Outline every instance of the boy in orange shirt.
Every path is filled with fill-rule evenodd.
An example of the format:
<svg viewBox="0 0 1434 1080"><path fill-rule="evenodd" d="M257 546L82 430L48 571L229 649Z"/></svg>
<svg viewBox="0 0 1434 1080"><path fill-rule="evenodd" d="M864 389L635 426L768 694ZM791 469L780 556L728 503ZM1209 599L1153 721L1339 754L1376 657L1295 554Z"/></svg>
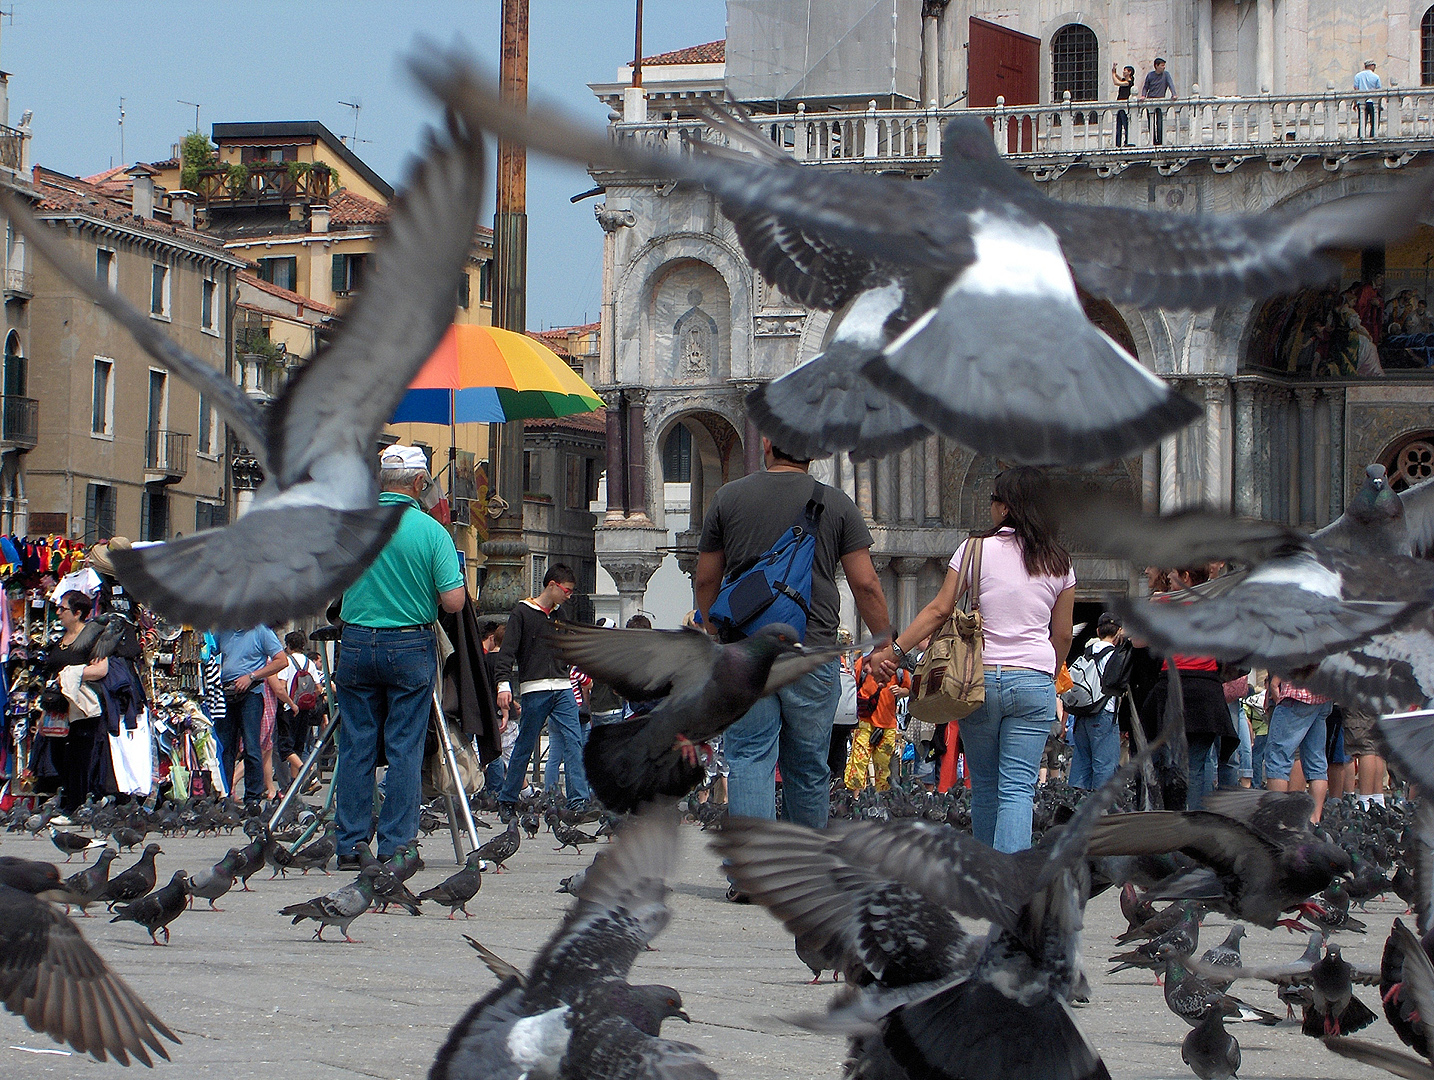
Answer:
<svg viewBox="0 0 1434 1080"><path fill-rule="evenodd" d="M897 729L897 701L909 695L910 673L904 668L899 668L891 679L883 682L866 657L857 657L854 671L857 688L858 723L853 737L845 777L845 786L852 792L866 787L868 782L868 764L875 767L875 790L884 791L889 789L891 760L901 741Z"/></svg>

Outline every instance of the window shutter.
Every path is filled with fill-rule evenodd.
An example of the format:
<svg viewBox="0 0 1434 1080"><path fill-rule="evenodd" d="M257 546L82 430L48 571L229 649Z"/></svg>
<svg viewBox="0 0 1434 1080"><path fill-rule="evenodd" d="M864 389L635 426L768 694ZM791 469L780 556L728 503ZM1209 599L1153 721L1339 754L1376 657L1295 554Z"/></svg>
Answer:
<svg viewBox="0 0 1434 1080"><path fill-rule="evenodd" d="M87 546L98 542L97 531L97 503L98 485L92 483L86 485L85 532L84 531L85 542Z"/></svg>
<svg viewBox="0 0 1434 1080"><path fill-rule="evenodd" d="M141 536L146 540L150 540L154 539L151 535L150 529L151 511L151 494L147 491L142 494L141 507Z"/></svg>
<svg viewBox="0 0 1434 1080"><path fill-rule="evenodd" d="M463 309L468 309L470 305L470 280L466 269L460 276L458 291L458 306Z"/></svg>
<svg viewBox="0 0 1434 1080"><path fill-rule="evenodd" d="M332 289L336 294L346 291L347 286L346 273L346 256L335 253L332 257Z"/></svg>

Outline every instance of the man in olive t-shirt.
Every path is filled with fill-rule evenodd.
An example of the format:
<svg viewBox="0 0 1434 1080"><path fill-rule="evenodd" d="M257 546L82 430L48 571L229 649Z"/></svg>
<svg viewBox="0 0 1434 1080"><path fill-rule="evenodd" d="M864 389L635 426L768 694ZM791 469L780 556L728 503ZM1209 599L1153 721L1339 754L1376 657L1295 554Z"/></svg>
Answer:
<svg viewBox="0 0 1434 1080"><path fill-rule="evenodd" d="M759 702L723 735L723 748L730 768L729 809L733 815L767 818L775 817L775 770L781 765L785 817L800 824L824 828L828 818L830 773L827 764L833 722L840 689L838 661L834 660ZM808 461L793 458L763 438L766 469L720 487L704 519L694 580L696 604L704 619L719 590L725 571L759 557L790 528L815 492ZM836 575L840 564L855 599L858 612L873 635L889 632L890 620L883 592L870 558L871 535L857 507L842 491L825 485L813 570L812 594L805 643L814 646L834 645L841 611Z"/></svg>
<svg viewBox="0 0 1434 1080"><path fill-rule="evenodd" d="M369 839L378 739L381 731L388 767L377 833L379 858L386 859L417 836L423 753L437 672L435 622L439 611L461 611L467 595L453 541L444 527L422 509L435 492L422 450L397 444L384 450L380 463L380 505L406 505L398 527L373 564L344 594L342 644L334 680L341 724L335 816L340 869L358 868L357 846Z"/></svg>

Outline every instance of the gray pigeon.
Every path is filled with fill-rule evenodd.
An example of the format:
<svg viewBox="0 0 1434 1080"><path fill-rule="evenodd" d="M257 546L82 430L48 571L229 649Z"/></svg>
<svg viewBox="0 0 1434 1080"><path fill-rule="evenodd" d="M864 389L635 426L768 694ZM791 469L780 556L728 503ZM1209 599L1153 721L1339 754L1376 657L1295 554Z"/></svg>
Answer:
<svg viewBox="0 0 1434 1080"><path fill-rule="evenodd" d="M82 854L82 861L87 859L89 851L107 846L104 839L96 837L87 837L76 833L60 830L51 825L50 832L52 841L56 848L66 853L67 857L65 861L68 863L76 853Z"/></svg>
<svg viewBox="0 0 1434 1080"><path fill-rule="evenodd" d="M1411 1012L1411 1022L1419 1028L1421 1037L1415 1043L1426 1048L1434 1045L1434 967L1419 940L1400 920L1396 919L1391 932L1391 945L1402 953L1403 985L1401 996L1405 996ZM1409 1080L1434 1080L1434 1070L1426 1057L1418 1057L1381 1045L1344 1037L1331 1037L1324 1040L1326 1047L1342 1056L1377 1066ZM1400 1037L1408 1043L1405 1032L1400 1032Z"/></svg>
<svg viewBox="0 0 1434 1080"><path fill-rule="evenodd" d="M554 646L563 660L608 685L629 702L653 702L651 709L620 723L593 726L583 753L589 783L604 806L615 813L627 813L660 796L682 797L706 778L697 748L740 719L759 698L772 693L841 654L843 648L804 649L793 627L773 622L741 641L721 646L701 630L604 629L560 623L553 634Z"/></svg>
<svg viewBox="0 0 1434 1080"><path fill-rule="evenodd" d="M147 1048L168 1061L160 1036L177 1044L182 1041L164 1025L83 938L75 924L52 905L0 880L0 998L9 1012L23 1017L29 1026L103 1062L112 1054L121 1065L128 1065L131 1056L147 1066L152 1064Z"/></svg>
<svg viewBox="0 0 1434 1080"><path fill-rule="evenodd" d="M323 835L292 855L289 868L300 870L305 874L311 869L319 869L328 876L327 865L336 852L336 827L331 824Z"/></svg>
<svg viewBox="0 0 1434 1080"><path fill-rule="evenodd" d="M1242 924L1234 923L1223 942L1206 950L1200 958L1205 964L1216 967L1240 967L1242 963L1240 944L1246 932ZM1210 984L1220 990L1227 989L1233 980L1220 980L1206 978Z"/></svg>
<svg viewBox="0 0 1434 1080"><path fill-rule="evenodd" d="M170 938L168 924L174 921L187 907L189 896L189 881L187 872L181 869L174 873L169 883L146 896L126 905L121 905L114 909L116 913L110 922L131 921L143 926L150 932L153 945L161 944L154 935L161 930L165 935L164 944L168 945Z"/></svg>
<svg viewBox="0 0 1434 1080"><path fill-rule="evenodd" d="M1242 1062L1238 1041L1224 1028L1225 1007L1218 1001L1206 1007L1202 1016L1183 1040L1181 1058L1201 1080L1233 1080Z"/></svg>
<svg viewBox="0 0 1434 1080"><path fill-rule="evenodd" d="M95 899L107 902L111 911L116 903L126 903L136 900L154 888L156 881L155 856L164 852L158 843L149 843L137 863L109 879L108 884Z"/></svg>
<svg viewBox="0 0 1434 1080"><path fill-rule="evenodd" d="M1341 265L1330 249L1359 250L1412 231L1426 205L1434 175L1424 174L1386 194L1352 196L1301 212L1275 211L1254 215L1179 214L1056 202L1002 160L981 118L953 118L940 135L940 169L922 182L864 172L794 166L697 142L690 153L657 153L575 124L556 112L508 107L461 54L432 54L418 65L421 80L458 98L470 122L528 147L607 172L702 184L716 196L754 267L787 295L829 310L862 306L857 347L871 355L860 370L924 424L974 449L1013 463L1078 465L1127 457L1198 416L1196 405L1155 377L1086 318L1075 283L1116 303L1196 309L1336 279ZM858 407L833 410L836 422L809 435L823 450L852 449L848 418ZM812 403L820 386L842 391L822 373L785 406L820 415Z"/></svg>
<svg viewBox="0 0 1434 1080"><path fill-rule="evenodd" d="M1375 1022L1378 1017L1353 994L1353 983L1358 981L1366 985L1379 985L1379 971L1361 971L1343 959L1340 945L1330 943L1326 948L1325 956L1311 967L1311 999L1305 1010L1301 1029L1303 1034L1318 1038L1354 1033Z"/></svg>
<svg viewBox="0 0 1434 1080"><path fill-rule="evenodd" d="M215 906L215 901L229 892L245 862L244 854L240 849L231 847L224 857L210 868L193 875L190 879L191 907L194 896L207 900L211 909L215 911L223 911Z"/></svg>
<svg viewBox="0 0 1434 1080"><path fill-rule="evenodd" d="M494 873L502 873L504 864L516 854L521 845L521 837L519 831L519 819L515 816L509 821L505 830L478 848L477 853L481 858L494 864Z"/></svg>
<svg viewBox="0 0 1434 1080"><path fill-rule="evenodd" d="M1366 467L1364 481L1341 516L1314 534L1314 538L1327 546L1361 554L1422 556L1434 552L1434 479L1424 481L1399 493L1390 486L1385 467L1378 463Z"/></svg>
<svg viewBox="0 0 1434 1080"><path fill-rule="evenodd" d="M390 537L404 508L378 506L373 457L374 441L452 321L455 284L469 256L481 205L483 140L460 126L450 112L450 137L432 139L392 209L384 238L374 252L361 296L347 311L335 338L294 374L275 402L261 411L224 371L209 367L161 331L160 325L97 280L93 267L81 267L52 228L40 224L13 194L0 192L0 203L12 223L59 271L123 326L147 353L201 391L260 460L266 476L250 511L225 528L111 556L120 580L141 599L176 622L232 628L281 623L318 612L366 569Z"/></svg>
<svg viewBox="0 0 1434 1080"><path fill-rule="evenodd" d="M322 940L322 931L329 925L337 926L347 943L360 943L348 935L348 927L372 906L374 898L374 881L382 871L378 864L371 864L363 869L355 881L329 893L302 903L287 906L279 911L282 916L293 916L292 926L305 919L311 919L319 923L314 936L316 940Z"/></svg>
<svg viewBox="0 0 1434 1080"><path fill-rule="evenodd" d="M1194 974L1186 966L1187 956L1182 955L1173 945L1161 946L1158 954L1164 965L1164 995L1166 1003L1172 1012L1194 1028L1199 1024L1212 1006L1218 1006L1224 1015L1242 1022L1259 1022L1266 1025L1278 1024L1280 1018L1276 1015L1254 1007Z"/></svg>
<svg viewBox="0 0 1434 1080"><path fill-rule="evenodd" d="M595 859L573 907L523 977L480 947L479 951L503 981L497 988L473 1005L451 1030L429 1073L429 1080L520 1080L524 1077L596 1080L716 1080L695 1047L661 1038L660 1027L665 1017L688 1019L678 992L667 986L631 986L625 979L634 961L671 918L665 900L678 852L677 817L667 808L651 808L622 827L614 844Z"/></svg>
<svg viewBox="0 0 1434 1080"><path fill-rule="evenodd" d="M90 917L87 910L88 906L96 901L107 886L111 863L119 856L118 849L107 846L98 853L96 863L65 880L63 884L64 897L61 902L73 906L80 906L82 917Z"/></svg>
<svg viewBox="0 0 1434 1080"><path fill-rule="evenodd" d="M476 849L469 852L463 868L435 886L419 894L419 900L429 900L450 906L449 919L454 919L458 911L462 911L466 919L471 917L471 913L467 912L465 904L481 890L481 859Z"/></svg>
<svg viewBox="0 0 1434 1080"><path fill-rule="evenodd" d="M1306 947L1300 957L1291 962L1251 967L1207 964L1204 960L1189 959L1184 962L1191 971L1207 981L1246 978L1256 978L1273 983L1277 988L1277 996L1286 1004L1289 1018L1293 1016L1293 1008L1296 1003L1303 1005L1308 999L1307 990L1314 964L1320 959L1324 936L1317 932L1311 932Z"/></svg>

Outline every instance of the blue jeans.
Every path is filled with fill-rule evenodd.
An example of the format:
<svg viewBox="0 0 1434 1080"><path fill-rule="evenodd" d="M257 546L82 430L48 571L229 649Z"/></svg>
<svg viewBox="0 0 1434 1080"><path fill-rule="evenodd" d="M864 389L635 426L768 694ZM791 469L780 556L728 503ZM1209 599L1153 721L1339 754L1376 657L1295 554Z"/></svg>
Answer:
<svg viewBox="0 0 1434 1080"><path fill-rule="evenodd" d="M484 770L485 780L485 788L496 793L501 790L505 777L505 770L501 755L487 765Z"/></svg>
<svg viewBox="0 0 1434 1080"><path fill-rule="evenodd" d="M522 694L519 732L499 797L502 803L516 803L522 790L529 763L545 721L549 724L550 754L558 754L565 765L567 776L566 788L570 806L587 801L591 795L582 758L583 743L577 702L570 688L545 691L540 690Z"/></svg>
<svg viewBox="0 0 1434 1080"><path fill-rule="evenodd" d="M723 733L723 748L729 768L728 788L729 808L731 815L770 819L775 818L775 771L780 766L783 785L783 814L786 819L809 827L824 828L828 819L830 799L830 774L828 764L832 728L840 693L839 662L834 659L778 691L759 700L743 717Z"/></svg>
<svg viewBox="0 0 1434 1080"><path fill-rule="evenodd" d="M240 737L244 743L245 782L245 801L257 801L263 793L263 777L261 744L262 734L263 696L261 687L244 693L226 692L226 716L214 729L221 746L221 764L226 786L233 797L233 775Z"/></svg>
<svg viewBox="0 0 1434 1080"><path fill-rule="evenodd" d="M1196 810L1202 807L1205 796L1214 788L1217 777L1217 758L1220 742L1219 737L1212 734L1187 734L1189 773L1189 782L1187 792L1187 810Z"/></svg>
<svg viewBox="0 0 1434 1080"><path fill-rule="evenodd" d="M336 812L338 854L348 854L369 838L378 744L382 737L387 764L377 836L379 857L386 858L411 841L418 831L424 746L432 709L437 667L436 639L430 629L372 629L349 624L343 630L342 647L334 679L342 726L338 734Z"/></svg>
<svg viewBox="0 0 1434 1080"><path fill-rule="evenodd" d="M1069 786L1089 790L1101 787L1114 774L1119 762L1120 740L1114 707L1108 707L1093 715L1074 718L1072 734L1072 761L1070 769Z"/></svg>
<svg viewBox="0 0 1434 1080"><path fill-rule="evenodd" d="M1332 703L1310 704L1284 699L1275 706L1269 724L1269 735L1265 750L1265 769L1267 779L1288 780L1296 748L1299 752L1305 780L1327 780L1326 735L1326 721L1332 709Z"/></svg>
<svg viewBox="0 0 1434 1080"><path fill-rule="evenodd" d="M556 790L559 777L559 770L567 760L562 749L551 746L545 765L544 782L544 790ZM588 724L583 723L579 713L579 747L585 746L589 728ZM570 770L567 770L569 799L573 799ZM582 761L578 760L579 767L584 767Z"/></svg>
<svg viewBox="0 0 1434 1080"><path fill-rule="evenodd" d="M1003 852L1015 852L1031 847L1034 792L1040 764L1056 710L1053 676L1036 670L995 666L985 670L985 703L960 723L960 737L972 774L972 823L976 839Z"/></svg>
<svg viewBox="0 0 1434 1080"><path fill-rule="evenodd" d="M1268 738L1268 734L1255 735L1252 742L1252 783L1254 787L1264 788L1265 780L1265 754Z"/></svg>

